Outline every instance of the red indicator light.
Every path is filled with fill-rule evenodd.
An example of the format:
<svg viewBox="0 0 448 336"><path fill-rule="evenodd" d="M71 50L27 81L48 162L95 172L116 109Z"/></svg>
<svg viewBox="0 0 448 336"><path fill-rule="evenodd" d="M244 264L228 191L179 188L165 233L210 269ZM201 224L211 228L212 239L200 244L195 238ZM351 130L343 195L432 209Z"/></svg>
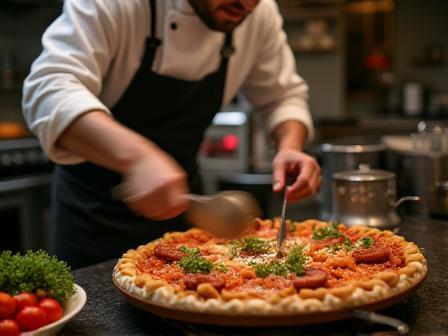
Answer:
<svg viewBox="0 0 448 336"><path fill-rule="evenodd" d="M238 147L238 143L239 141L237 136L233 134L227 134L229 135L225 135L222 139L222 148L227 151L235 151Z"/></svg>

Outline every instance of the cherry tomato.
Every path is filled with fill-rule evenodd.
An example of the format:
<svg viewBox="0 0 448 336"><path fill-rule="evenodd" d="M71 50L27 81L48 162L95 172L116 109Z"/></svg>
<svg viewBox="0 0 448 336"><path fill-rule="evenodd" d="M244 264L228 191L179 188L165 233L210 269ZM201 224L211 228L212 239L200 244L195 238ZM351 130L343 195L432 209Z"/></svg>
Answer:
<svg viewBox="0 0 448 336"><path fill-rule="evenodd" d="M33 307L29 306L22 309L16 316L16 320L19 326L22 331L29 331L37 329L47 324L47 317L45 311L37 306Z"/></svg>
<svg viewBox="0 0 448 336"><path fill-rule="evenodd" d="M44 310L47 316L47 322L50 323L60 319L61 318L63 314L63 310L59 302L51 298L45 298L41 300L40 300L38 304L38 308L39 307L43 310Z"/></svg>
<svg viewBox="0 0 448 336"><path fill-rule="evenodd" d="M0 320L13 318L15 311L16 311L17 303L14 298L10 295L6 293L2 292L0 292Z"/></svg>
<svg viewBox="0 0 448 336"><path fill-rule="evenodd" d="M37 304L37 296L34 294L27 292L22 292L22 293L15 295L14 298L16 300L17 304L17 310L19 311L25 307L30 306L36 306Z"/></svg>
<svg viewBox="0 0 448 336"><path fill-rule="evenodd" d="M0 322L0 336L19 336L20 334L20 330L18 325L16 321L11 319L6 319L1 321Z"/></svg>

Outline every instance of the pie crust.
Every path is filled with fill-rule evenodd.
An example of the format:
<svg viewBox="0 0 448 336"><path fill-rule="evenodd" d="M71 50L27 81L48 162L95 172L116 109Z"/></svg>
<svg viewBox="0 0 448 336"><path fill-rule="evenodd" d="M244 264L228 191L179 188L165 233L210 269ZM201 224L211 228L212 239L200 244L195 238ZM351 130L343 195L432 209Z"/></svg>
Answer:
<svg viewBox="0 0 448 336"><path fill-rule="evenodd" d="M331 245L331 239L320 241L313 239L312 233L322 227L328 227L330 223L314 220L307 220L303 222L288 221L289 230L285 244L291 246L298 244L303 246L307 259L305 269L321 269L328 273L328 277L324 284L316 288L302 288L296 289L291 280L295 275L290 274L285 276L270 275L262 280L254 278L254 273L250 271L251 263L245 259L254 260L253 256L237 256L229 257L229 242L214 238L199 229L192 229L185 232L166 233L163 237L125 253L118 261L113 271L113 280L121 289L150 303L185 311L224 314L275 315L320 312L353 308L383 300L406 291L420 283L427 274L427 263L418 246L391 232L360 226L348 228L339 223L338 229L351 239L371 237L376 245L381 245L388 251L384 261L366 262L354 258L354 253L363 249L359 246L350 250L341 249L336 251L329 249L339 245ZM237 269L241 278L236 278L242 285L232 288L230 281L234 281L227 273L212 272L217 279L225 279L225 287L217 289L209 282L200 282L194 290L185 288L183 284L186 276L176 261L159 260L155 255L156 248L163 244L179 245L198 248L204 256L218 261L233 270ZM268 242L272 245L279 227L279 219L267 220L256 219L245 237L257 237ZM169 278L167 269L176 271L174 278ZM274 259L273 253L266 252L262 257ZM270 288L265 282L275 284ZM257 281L262 285L254 286ZM157 264L148 263L148 259ZM282 286L275 287L276 282ZM249 274L246 279L244 272Z"/></svg>

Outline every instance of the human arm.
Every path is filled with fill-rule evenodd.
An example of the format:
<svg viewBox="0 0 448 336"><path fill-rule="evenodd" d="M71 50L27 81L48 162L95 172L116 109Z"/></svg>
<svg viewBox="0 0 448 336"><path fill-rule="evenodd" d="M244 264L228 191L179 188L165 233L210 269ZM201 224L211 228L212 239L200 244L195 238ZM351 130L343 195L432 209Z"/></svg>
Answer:
<svg viewBox="0 0 448 336"><path fill-rule="evenodd" d="M43 37L44 50L32 67L31 71L24 84L23 101L23 109L25 118L29 127L38 138L50 159L61 164L76 164L87 160L122 174L126 188L126 202L139 213L148 217L160 219L174 215L181 211L184 206L180 199L173 196L185 193L186 175L177 164L157 147L136 133L115 121L111 116L110 110L99 98L105 84L103 80L108 74L109 68L120 46L119 24L123 10L124 2L101 0L65 0L63 14L48 28Z"/></svg>
<svg viewBox="0 0 448 336"><path fill-rule="evenodd" d="M119 173L123 176L123 182L120 188L121 196L131 209L140 214L152 219L166 219L171 218L185 211L187 206L184 194L188 193L187 178L185 171L179 166L175 160L146 138L116 122L112 117L102 111L92 111L82 115L68 126L58 139L57 145L84 158L89 161Z"/></svg>
<svg viewBox="0 0 448 336"><path fill-rule="evenodd" d="M286 35L282 28L282 19L274 1L265 1L259 14L260 24L258 28L260 33L259 55L243 87L243 91L258 113L263 117L267 132L276 145L277 153L273 161L273 191L278 192L285 187L285 176L294 175L296 179L288 193L289 200L297 200L315 193L320 183L320 168L314 159L303 152L304 147L313 137L314 130L308 106L308 87L305 81L296 72L295 60L291 50L286 41Z"/></svg>

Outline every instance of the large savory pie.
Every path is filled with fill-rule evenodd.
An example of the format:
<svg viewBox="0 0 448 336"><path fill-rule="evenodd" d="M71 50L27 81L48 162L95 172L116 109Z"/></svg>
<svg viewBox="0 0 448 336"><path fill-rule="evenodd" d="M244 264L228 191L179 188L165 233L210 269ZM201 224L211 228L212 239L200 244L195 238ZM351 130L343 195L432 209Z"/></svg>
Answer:
<svg viewBox="0 0 448 336"><path fill-rule="evenodd" d="M310 220L302 222L287 221L288 235L284 242L281 256L276 252L276 238L280 221L255 219L249 229L239 239L229 240L214 237L201 230L193 229L183 232L168 233L159 239L125 253L114 267L113 280L121 289L150 303L185 311L227 314L292 314L310 312L321 312L355 307L388 298L407 290L420 282L427 273L426 260L416 245L391 232L359 226L349 228L341 224Z"/></svg>

